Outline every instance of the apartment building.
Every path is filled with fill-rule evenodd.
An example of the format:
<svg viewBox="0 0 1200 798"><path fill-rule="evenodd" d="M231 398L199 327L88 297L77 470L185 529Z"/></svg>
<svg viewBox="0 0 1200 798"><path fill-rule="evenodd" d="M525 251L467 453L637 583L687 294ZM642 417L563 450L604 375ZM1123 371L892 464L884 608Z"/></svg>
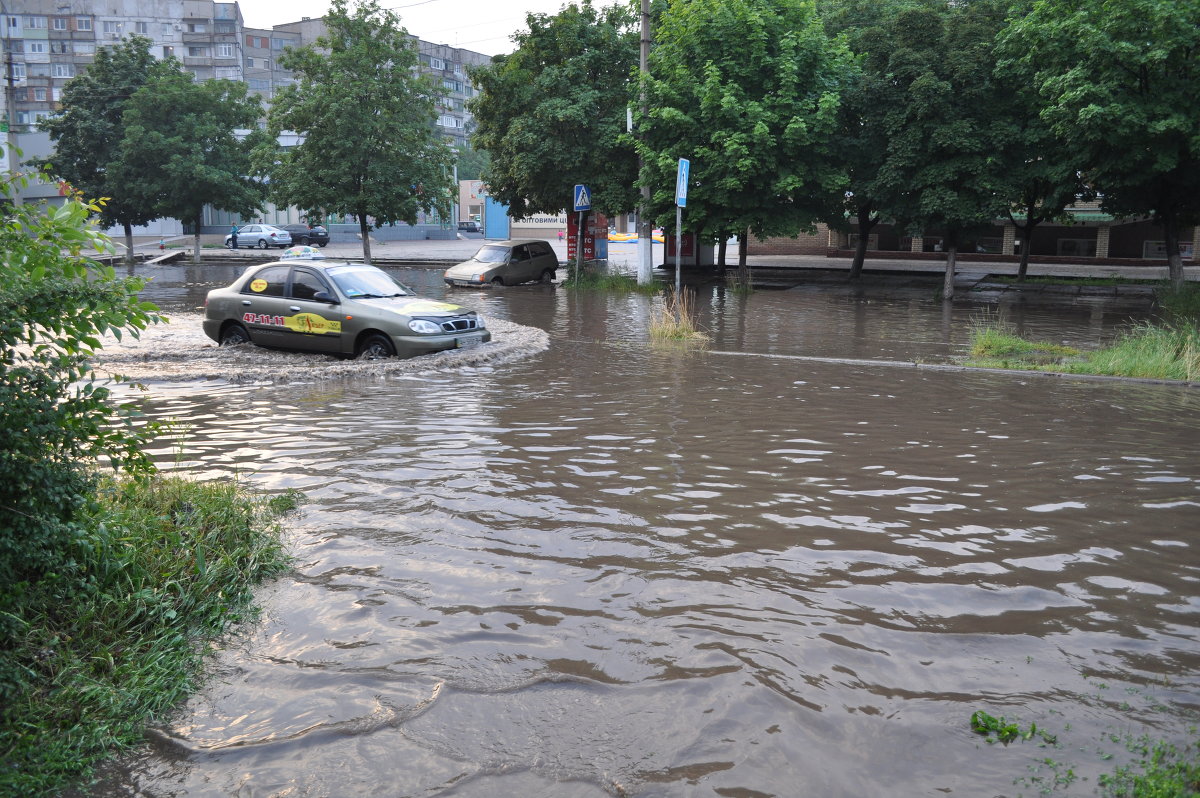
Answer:
<svg viewBox="0 0 1200 798"><path fill-rule="evenodd" d="M245 27L239 3L208 0L0 0L0 45L3 49L4 104L0 116L11 128L7 140L21 150L26 160L48 156L52 151L49 136L39 129L38 122L58 109L64 84L91 64L98 49L135 34L152 40L151 52L158 58L175 57L201 80L218 78L245 81L251 90L269 103L281 88L294 82L293 74L279 67L278 58L286 48L312 43L326 30L322 20L308 18L262 30ZM489 63L487 55L422 41L413 36L420 52L421 68L443 84L447 93L438 120L438 128L450 143L462 145L471 129L471 117L464 104L475 93L466 74L466 66ZM31 185L21 193L27 201L58 197L58 185Z"/></svg>

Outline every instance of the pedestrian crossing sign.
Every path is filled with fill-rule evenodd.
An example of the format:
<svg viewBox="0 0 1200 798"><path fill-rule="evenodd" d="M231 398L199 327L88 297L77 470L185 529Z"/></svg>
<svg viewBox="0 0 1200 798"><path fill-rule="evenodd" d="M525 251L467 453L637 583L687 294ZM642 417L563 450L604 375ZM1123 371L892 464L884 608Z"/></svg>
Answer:
<svg viewBox="0 0 1200 798"><path fill-rule="evenodd" d="M576 184L574 188L574 212L587 211L591 209L590 191L586 185L582 184Z"/></svg>

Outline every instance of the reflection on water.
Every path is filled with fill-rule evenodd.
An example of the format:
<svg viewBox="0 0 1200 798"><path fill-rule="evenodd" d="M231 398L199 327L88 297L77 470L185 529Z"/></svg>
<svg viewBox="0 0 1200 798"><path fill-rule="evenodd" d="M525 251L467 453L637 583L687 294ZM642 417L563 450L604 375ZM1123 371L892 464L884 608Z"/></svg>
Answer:
<svg viewBox="0 0 1200 798"><path fill-rule="evenodd" d="M534 796L1037 794L1034 766L1048 754L1033 743L991 749L969 731L968 716L980 708L1058 733L1063 749L1049 752L1094 783L1124 751L1104 735L1133 732L1186 741L1200 686L1196 541L1200 480L1195 392L1173 387L819 363L770 354L927 359L962 349L970 312L913 297L864 301L792 291L712 298L703 305L714 352L661 349L644 345L649 300L533 287L455 296L493 316L549 330L551 349L495 370L296 385L161 390L145 404L150 415L188 420L179 468L204 478L237 477L261 489L301 488L311 500L287 532L298 558L296 573L263 591L266 620L220 655L213 679L139 757L112 771L95 795ZM1101 340L1114 326L1040 310L1027 322L1073 340ZM175 464L175 446L164 440L159 457Z"/></svg>

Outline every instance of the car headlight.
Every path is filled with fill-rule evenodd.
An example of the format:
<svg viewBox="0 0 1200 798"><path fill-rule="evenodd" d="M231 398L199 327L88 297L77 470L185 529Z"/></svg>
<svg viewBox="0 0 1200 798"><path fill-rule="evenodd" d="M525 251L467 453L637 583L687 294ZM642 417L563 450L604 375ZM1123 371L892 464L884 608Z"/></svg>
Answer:
<svg viewBox="0 0 1200 798"><path fill-rule="evenodd" d="M476 315L476 323L478 328L482 329L486 328L484 317L481 315Z"/></svg>
<svg viewBox="0 0 1200 798"><path fill-rule="evenodd" d="M425 319L413 319L409 321L409 328L418 334L436 334L442 331L440 326L433 322Z"/></svg>

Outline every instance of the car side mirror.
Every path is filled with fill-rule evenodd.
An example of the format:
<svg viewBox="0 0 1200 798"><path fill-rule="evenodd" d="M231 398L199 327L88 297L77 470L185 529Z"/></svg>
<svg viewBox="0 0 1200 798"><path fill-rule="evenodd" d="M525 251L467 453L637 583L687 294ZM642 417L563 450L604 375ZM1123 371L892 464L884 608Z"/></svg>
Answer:
<svg viewBox="0 0 1200 798"><path fill-rule="evenodd" d="M326 291L317 291L312 298L315 301L325 302L331 304L340 304L337 299Z"/></svg>

